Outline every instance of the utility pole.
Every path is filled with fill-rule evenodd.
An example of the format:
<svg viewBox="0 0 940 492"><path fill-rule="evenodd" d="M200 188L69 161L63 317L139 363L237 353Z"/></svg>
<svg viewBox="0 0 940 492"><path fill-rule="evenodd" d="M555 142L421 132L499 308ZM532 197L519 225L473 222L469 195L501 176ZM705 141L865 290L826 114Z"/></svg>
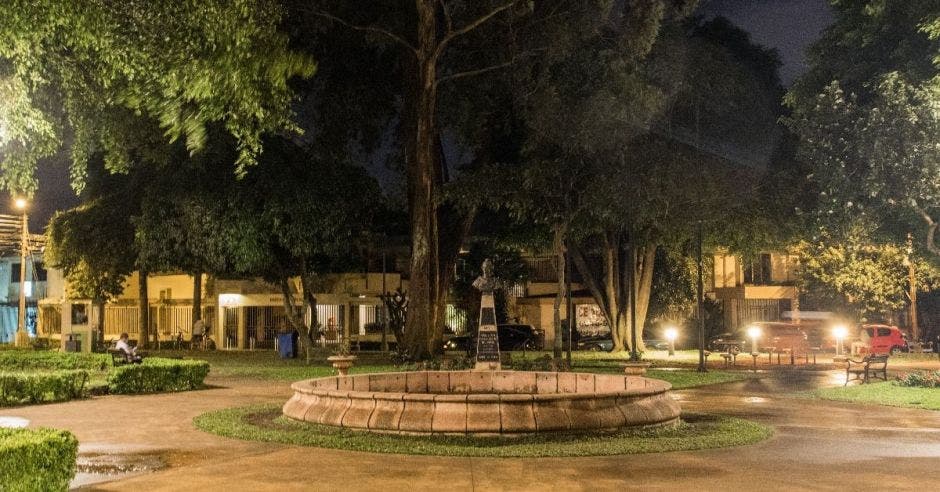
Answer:
<svg viewBox="0 0 940 492"><path fill-rule="evenodd" d="M19 300L17 331L15 337L15 346L20 347L25 347L29 345L29 338L27 330L26 291L26 264L28 253L28 219L26 213L26 207L27 203L25 199L20 198L15 201L16 207L22 211L21 235L20 244L21 248Z"/></svg>

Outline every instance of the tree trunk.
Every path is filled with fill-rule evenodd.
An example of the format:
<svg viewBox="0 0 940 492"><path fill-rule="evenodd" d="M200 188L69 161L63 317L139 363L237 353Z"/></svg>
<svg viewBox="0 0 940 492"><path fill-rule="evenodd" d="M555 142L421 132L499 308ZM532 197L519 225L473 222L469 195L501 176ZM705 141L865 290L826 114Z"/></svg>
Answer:
<svg viewBox="0 0 940 492"><path fill-rule="evenodd" d="M202 298L203 294L202 289L202 272L197 271L193 275L193 288L192 311L192 322L195 323L202 319Z"/></svg>
<svg viewBox="0 0 940 492"><path fill-rule="evenodd" d="M436 1L432 0L416 0L417 16L417 43L412 105L406 112L409 129L409 141L407 147L408 188L411 214L412 258L409 279L409 304L404 335L407 354L412 360L427 359L441 348L432 346L435 332L441 330L443 325L442 293L443 287L439 270L440 262L438 210L435 198L439 176L435 150L436 134L435 130L437 41Z"/></svg>
<svg viewBox="0 0 940 492"><path fill-rule="evenodd" d="M149 296L147 283L148 273L141 269L139 272L139 335L138 346L143 349L148 348L149 344L150 329Z"/></svg>
<svg viewBox="0 0 940 492"><path fill-rule="evenodd" d="M280 281L279 286L282 293L283 303L285 314L292 329L297 331L300 336L299 338L305 339L309 337L309 329L304 321L302 316L298 316L293 300L289 277L284 276ZM308 364L310 360L310 353L305 349L305 359Z"/></svg>
<svg viewBox="0 0 940 492"><path fill-rule="evenodd" d="M557 290L554 302L553 309L554 332L553 355L556 365L560 365L563 354L563 332L561 324L560 309L561 304L565 295L566 269L566 251L564 243L567 228L563 225L556 225L553 229L553 253L556 258L557 284ZM571 329L571 312L567 313L569 330Z"/></svg>
<svg viewBox="0 0 940 492"><path fill-rule="evenodd" d="M94 302L95 308L97 310L98 316L96 324L96 332L98 343L104 343L104 332L105 302L103 299L99 299Z"/></svg>
<svg viewBox="0 0 940 492"><path fill-rule="evenodd" d="M301 281L306 309L311 313L311 322L309 327L306 327L306 333L302 332L303 348L307 362L309 362L311 350L314 345L320 330L316 329L318 324L316 316L318 301L315 295L315 288L314 283L307 274L301 275Z"/></svg>

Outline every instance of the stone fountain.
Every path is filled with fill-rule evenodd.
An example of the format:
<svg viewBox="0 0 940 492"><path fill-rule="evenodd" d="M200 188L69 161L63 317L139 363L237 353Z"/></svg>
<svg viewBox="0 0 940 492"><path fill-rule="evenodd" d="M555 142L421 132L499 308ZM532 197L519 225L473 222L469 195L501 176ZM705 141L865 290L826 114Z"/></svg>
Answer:
<svg viewBox="0 0 940 492"><path fill-rule="evenodd" d="M638 376L577 373L501 371L492 292L498 284L492 274L492 262L484 262L483 275L473 284L482 291L480 324L475 371L429 371L335 376L297 382L292 385L295 394L282 408L287 417L312 423L385 433L424 434L508 435L541 432L614 430L619 428L670 424L678 421L681 407L668 395L671 385L667 382Z"/></svg>

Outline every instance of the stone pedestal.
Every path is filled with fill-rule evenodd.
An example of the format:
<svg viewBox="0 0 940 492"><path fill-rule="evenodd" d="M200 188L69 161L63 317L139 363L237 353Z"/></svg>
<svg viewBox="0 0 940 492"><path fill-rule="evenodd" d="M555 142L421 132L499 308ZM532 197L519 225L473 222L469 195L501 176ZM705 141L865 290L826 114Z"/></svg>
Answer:
<svg viewBox="0 0 940 492"><path fill-rule="evenodd" d="M651 365L651 363L647 362L626 362L621 365L624 367L624 374L629 375L640 376L645 374Z"/></svg>
<svg viewBox="0 0 940 492"><path fill-rule="evenodd" d="M474 370L501 370L501 361L499 349L498 331L496 322L494 297L492 292L483 291L481 301L480 322L478 330L476 353L476 358Z"/></svg>

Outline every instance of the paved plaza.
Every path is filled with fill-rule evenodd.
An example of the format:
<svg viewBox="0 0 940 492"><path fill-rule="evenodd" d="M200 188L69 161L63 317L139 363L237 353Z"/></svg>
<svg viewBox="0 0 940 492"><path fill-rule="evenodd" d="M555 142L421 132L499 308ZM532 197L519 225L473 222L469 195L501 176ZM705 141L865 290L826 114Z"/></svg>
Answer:
<svg viewBox="0 0 940 492"><path fill-rule="evenodd" d="M775 427L775 437L756 445L716 450L628 456L520 459L458 458L375 454L241 441L209 435L192 427L192 418L206 411L256 403L285 401L291 394L289 383L213 379L213 388L196 392L139 396L111 396L67 403L6 409L2 415L27 418L32 425L65 428L75 433L81 442L82 459L107 463L108 458L140 464L139 470L116 475L79 474L74 485L93 490L386 490L667 490L729 490L758 488L762 490L926 490L933 487L940 462L940 412L830 402L794 397L793 392L842 383L843 372L780 371L763 378L674 392L684 410L719 413L752 419Z"/></svg>

